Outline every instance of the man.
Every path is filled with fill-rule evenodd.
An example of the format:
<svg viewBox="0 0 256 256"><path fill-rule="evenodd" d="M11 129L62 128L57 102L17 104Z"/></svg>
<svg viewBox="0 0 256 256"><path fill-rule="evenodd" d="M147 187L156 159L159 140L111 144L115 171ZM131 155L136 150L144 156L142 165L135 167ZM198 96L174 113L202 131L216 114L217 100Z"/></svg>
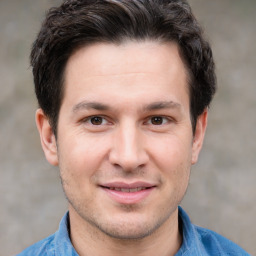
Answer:
<svg viewBox="0 0 256 256"><path fill-rule="evenodd" d="M188 186L191 165L196 163L202 145L207 124L208 108L215 91L215 81L214 64L210 47L203 37L201 29L193 15L187 2L179 0L87 0L67 0L59 7L50 10L32 49L31 59L37 96L40 108L36 111L36 121L46 158L52 165L59 166L63 189L69 203L69 211L62 219L58 232L27 249L19 255L162 255L248 255L243 249L212 231L192 225L186 213L179 206Z"/></svg>

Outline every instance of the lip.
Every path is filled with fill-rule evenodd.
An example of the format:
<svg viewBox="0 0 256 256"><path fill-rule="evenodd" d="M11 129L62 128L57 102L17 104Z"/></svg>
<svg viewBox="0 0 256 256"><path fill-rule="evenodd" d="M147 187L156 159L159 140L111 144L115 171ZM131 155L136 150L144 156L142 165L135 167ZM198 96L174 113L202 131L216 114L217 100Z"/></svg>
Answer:
<svg viewBox="0 0 256 256"><path fill-rule="evenodd" d="M115 182L107 183L100 185L100 186L109 197L116 202L122 204L135 204L140 202L144 200L156 189L156 185L150 183L139 181L131 183L119 182Z"/></svg>

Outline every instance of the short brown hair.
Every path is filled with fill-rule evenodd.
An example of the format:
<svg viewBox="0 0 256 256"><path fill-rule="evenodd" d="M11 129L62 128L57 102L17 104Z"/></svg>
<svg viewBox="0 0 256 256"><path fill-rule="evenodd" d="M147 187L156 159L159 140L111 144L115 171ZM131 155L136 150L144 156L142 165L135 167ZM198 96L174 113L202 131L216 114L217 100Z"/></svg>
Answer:
<svg viewBox="0 0 256 256"><path fill-rule="evenodd" d="M204 39L202 30L194 16L188 3L184 0L71 0L67 0L60 6L55 8L51 8L47 14L40 31L33 45L31 55L31 63L33 71L36 95L40 106L49 119L53 130L56 136L57 130L58 116L63 97L64 72L67 61L74 51L80 47L99 42L107 42L118 44L128 40L135 40L139 41L148 40L153 40L161 42L166 42L173 41L177 43L182 57L189 74L190 110L193 130L194 130L198 116L203 113L204 109L209 106L216 89L216 81L214 63L211 49L208 42Z"/></svg>

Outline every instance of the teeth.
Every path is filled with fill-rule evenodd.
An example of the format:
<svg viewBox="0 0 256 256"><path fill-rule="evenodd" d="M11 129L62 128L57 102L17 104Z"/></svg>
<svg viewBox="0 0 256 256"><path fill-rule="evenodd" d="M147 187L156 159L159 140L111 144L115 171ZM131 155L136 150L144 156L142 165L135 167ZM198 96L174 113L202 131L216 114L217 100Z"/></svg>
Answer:
<svg viewBox="0 0 256 256"><path fill-rule="evenodd" d="M128 188L111 187L109 189L111 190L120 191L128 193L131 192L135 192L140 191L146 189L145 187L131 188L130 189Z"/></svg>
<svg viewBox="0 0 256 256"><path fill-rule="evenodd" d="M128 188L121 188L121 191L124 192L130 192L130 189Z"/></svg>

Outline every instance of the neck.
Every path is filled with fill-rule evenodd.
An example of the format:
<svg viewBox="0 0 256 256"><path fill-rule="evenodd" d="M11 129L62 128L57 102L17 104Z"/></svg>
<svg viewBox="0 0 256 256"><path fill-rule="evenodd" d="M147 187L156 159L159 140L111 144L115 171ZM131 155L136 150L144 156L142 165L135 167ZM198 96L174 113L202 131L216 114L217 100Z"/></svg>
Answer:
<svg viewBox="0 0 256 256"><path fill-rule="evenodd" d="M150 235L141 239L133 239L127 240L114 238L107 235L94 226L87 222L78 215L74 209L70 208L69 214L70 216L70 235L72 243L74 247L80 256L99 256L103 255L108 256L115 256L119 255L128 256L132 256L136 255L141 256L151 256L155 255L168 256L175 255L179 249L182 243L182 236L179 232L178 221L178 209L171 215L167 221Z"/></svg>

